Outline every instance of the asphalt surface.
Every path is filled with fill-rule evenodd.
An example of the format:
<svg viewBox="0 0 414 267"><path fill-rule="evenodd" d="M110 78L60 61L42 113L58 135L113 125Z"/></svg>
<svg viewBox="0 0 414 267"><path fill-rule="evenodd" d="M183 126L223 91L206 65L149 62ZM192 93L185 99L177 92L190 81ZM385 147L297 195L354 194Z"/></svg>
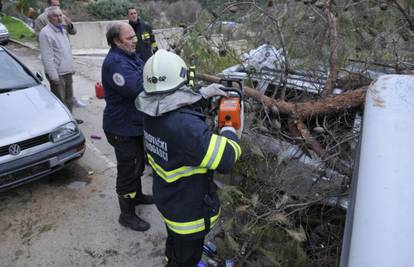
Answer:
<svg viewBox="0 0 414 267"><path fill-rule="evenodd" d="M73 109L74 117L85 121L80 127L86 138L87 149L83 157L68 168L37 181L19 187L0 194L0 266L136 266L140 267L161 266L164 257L165 227L154 205L137 207L137 213L151 224L151 229L143 233L130 230L118 224L119 209L115 189L116 166L113 149L107 142L102 129L102 115L105 101L95 98L94 85L100 78L100 69L103 58L98 56L87 57L75 57L76 74L74 76L74 95L88 106ZM44 72L38 52L12 44L7 47L24 63L33 71ZM145 193L151 193L152 178L147 167L142 181Z"/></svg>

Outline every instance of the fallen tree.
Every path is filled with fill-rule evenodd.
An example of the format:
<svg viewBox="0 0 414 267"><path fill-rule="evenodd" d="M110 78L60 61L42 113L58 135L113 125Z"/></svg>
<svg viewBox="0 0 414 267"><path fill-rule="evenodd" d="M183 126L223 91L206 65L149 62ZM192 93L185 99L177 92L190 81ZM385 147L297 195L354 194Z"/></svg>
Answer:
<svg viewBox="0 0 414 267"><path fill-rule="evenodd" d="M229 59L233 52L227 44L210 37L221 30L213 32L213 26L199 34L209 41L199 54L194 51L199 47L191 43L186 51L188 55L198 55L200 69L197 78L208 83L219 83L221 78L210 74L232 67L225 75L232 71L245 74L236 77L247 77L244 89L246 98L245 129L242 140L243 155L231 176L223 179L226 186L220 191L223 205L223 228L215 237L225 258L234 257L239 266L338 266L348 189L352 174L352 166L359 136L365 97L368 86L377 76L388 73L408 73L412 66L412 56L407 53L409 45L406 27L412 22L399 19L401 39L396 38L395 27L384 28L377 18L386 17L378 7L365 2L336 2L329 0L316 1L300 0L283 2L271 1L246 1L224 4L215 9L214 24L223 25L219 18L229 20L229 9L236 13L233 40L228 33L223 38L233 41L240 36L249 41L249 49L266 43L283 50L274 61L274 66L264 68L252 66L239 53L234 56L236 62ZM217 58L216 53L226 64L206 68ZM213 47L218 51L226 50L227 54L214 52ZM257 62L261 62L266 58L258 56ZM233 68L237 63L240 68Z"/></svg>
<svg viewBox="0 0 414 267"><path fill-rule="evenodd" d="M268 108L276 108L279 113L286 114L292 117L294 127L296 127L295 131L316 154L329 165L341 173L351 177L352 171L351 167L343 163L332 158L328 159L329 155L323 147L312 135L303 121L303 120L317 116L333 113L339 113L344 111L361 107L364 102L367 87L358 88L358 89L346 92L342 94L323 98L317 101L292 102L274 99L265 95L253 88L246 86L243 89L246 96L254 99ZM216 76L205 74L197 74L196 77L201 80L211 83L220 83L220 78Z"/></svg>
<svg viewBox="0 0 414 267"><path fill-rule="evenodd" d="M331 96L325 98L318 101L294 102L283 101L274 99L260 93L260 92L253 88L245 86L244 91L245 95L254 99L268 107L276 107L280 113L290 115L302 119L325 114L344 111L343 110L356 108L362 106L364 101L367 87L363 87L355 90L349 91L339 95ZM196 77L201 80L211 83L220 83L220 78L214 75L202 74L197 74Z"/></svg>

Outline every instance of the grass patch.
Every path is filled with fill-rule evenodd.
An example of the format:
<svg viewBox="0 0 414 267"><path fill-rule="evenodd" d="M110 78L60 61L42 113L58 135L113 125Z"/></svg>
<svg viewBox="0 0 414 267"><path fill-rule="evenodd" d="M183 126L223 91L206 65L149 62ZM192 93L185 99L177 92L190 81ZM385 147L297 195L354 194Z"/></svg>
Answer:
<svg viewBox="0 0 414 267"><path fill-rule="evenodd" d="M35 34L28 29L22 22L13 18L9 16L5 16L1 17L0 22L4 24L7 28L9 32L11 40L12 39L23 41L34 41L35 39Z"/></svg>

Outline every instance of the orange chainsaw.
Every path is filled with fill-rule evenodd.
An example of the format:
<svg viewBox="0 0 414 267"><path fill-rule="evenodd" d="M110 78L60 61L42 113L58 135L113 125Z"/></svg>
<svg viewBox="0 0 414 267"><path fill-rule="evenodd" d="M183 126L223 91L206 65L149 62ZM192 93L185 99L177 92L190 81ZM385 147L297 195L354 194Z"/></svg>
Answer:
<svg viewBox="0 0 414 267"><path fill-rule="evenodd" d="M227 82L226 87L221 87L220 89L227 92L228 96L222 96L219 103L218 114L218 123L219 129L227 126L232 127L237 130L241 128L241 123L240 116L242 107L243 95L242 84L240 80L236 79L221 79L219 83ZM238 85L239 88L233 87L234 83Z"/></svg>

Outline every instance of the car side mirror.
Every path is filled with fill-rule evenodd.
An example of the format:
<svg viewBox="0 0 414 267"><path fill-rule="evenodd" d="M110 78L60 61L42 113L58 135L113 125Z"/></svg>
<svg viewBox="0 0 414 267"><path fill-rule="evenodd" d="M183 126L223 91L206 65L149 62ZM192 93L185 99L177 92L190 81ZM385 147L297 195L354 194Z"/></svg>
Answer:
<svg viewBox="0 0 414 267"><path fill-rule="evenodd" d="M37 72L35 74L37 78L41 81L45 80L44 79L41 73Z"/></svg>

